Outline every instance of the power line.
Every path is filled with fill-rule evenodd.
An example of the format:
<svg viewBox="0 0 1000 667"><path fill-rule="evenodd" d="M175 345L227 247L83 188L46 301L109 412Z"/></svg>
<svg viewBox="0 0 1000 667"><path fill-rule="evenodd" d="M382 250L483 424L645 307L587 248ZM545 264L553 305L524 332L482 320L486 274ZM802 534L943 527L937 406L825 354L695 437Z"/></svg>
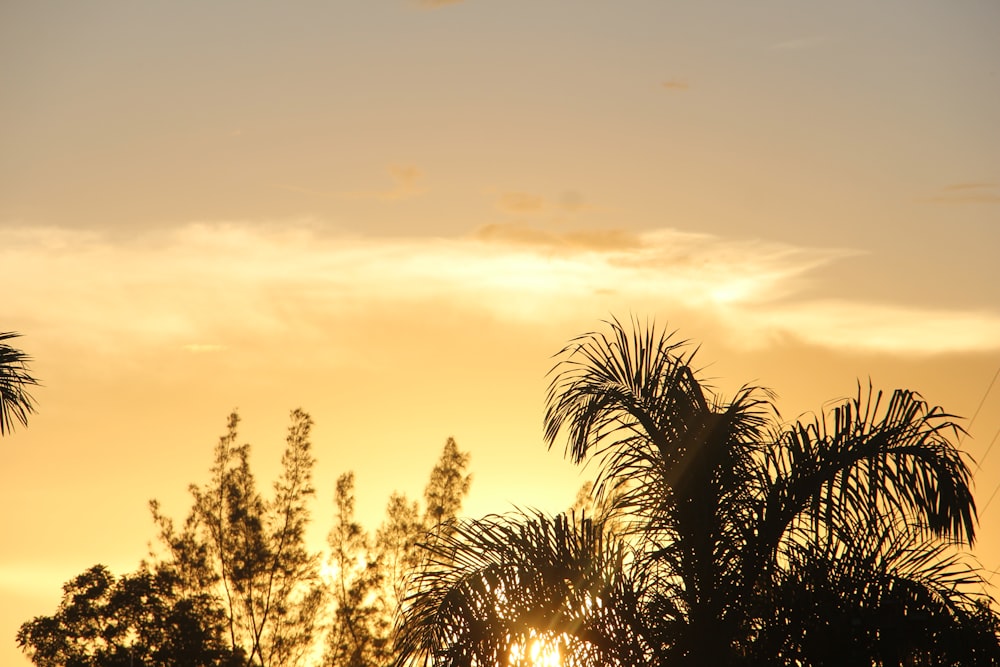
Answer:
<svg viewBox="0 0 1000 667"><path fill-rule="evenodd" d="M998 366L997 370L987 388L983 396L969 422L966 433L970 432L972 426L986 401L986 400L996 381L1000 375L1000 366ZM963 435L959 441L959 445L961 445L965 435Z"/></svg>
<svg viewBox="0 0 1000 667"><path fill-rule="evenodd" d="M998 428L990 442L986 450L982 456L977 463L976 469L973 475L975 475L981 469L982 465L985 461L1000 435L1000 428Z"/></svg>
<svg viewBox="0 0 1000 667"><path fill-rule="evenodd" d="M979 512L980 523L984 514L992 501L997 494L998 491L1000 491L1000 483L998 483L994 489L994 490L985 504Z"/></svg>

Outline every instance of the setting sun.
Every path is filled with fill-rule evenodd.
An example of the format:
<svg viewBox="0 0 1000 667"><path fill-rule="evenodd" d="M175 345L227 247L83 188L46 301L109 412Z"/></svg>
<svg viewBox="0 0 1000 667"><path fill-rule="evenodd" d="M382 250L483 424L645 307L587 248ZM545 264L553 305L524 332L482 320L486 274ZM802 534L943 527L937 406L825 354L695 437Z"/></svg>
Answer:
<svg viewBox="0 0 1000 667"><path fill-rule="evenodd" d="M509 655L509 664L513 667L562 667L560 646L562 642L556 637L542 633L534 634L524 643L514 644Z"/></svg>

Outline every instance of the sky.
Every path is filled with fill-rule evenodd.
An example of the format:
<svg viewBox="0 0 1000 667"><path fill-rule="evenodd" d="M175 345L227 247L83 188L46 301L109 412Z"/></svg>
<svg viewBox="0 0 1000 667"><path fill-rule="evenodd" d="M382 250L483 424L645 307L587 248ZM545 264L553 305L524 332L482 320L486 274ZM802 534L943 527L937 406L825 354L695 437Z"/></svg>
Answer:
<svg viewBox="0 0 1000 667"><path fill-rule="evenodd" d="M611 317L657 323L697 346L704 377L725 396L746 382L771 387L787 420L856 394L858 385L914 389L964 420L982 520L975 555L988 570L1000 565L1000 455L992 451L1000 430L1000 287L1000 41L1000 6L992 0L806 3L789 1L672 3L632 0L335 0L295 2L159 0L0 1L0 331L18 331L41 385L30 426L0 440L0 663L27 664L12 640L20 623L55 610L62 583L97 562L123 573L135 569L155 534L146 503L156 497L175 518L188 510L187 486L207 480L212 447L236 408L259 481L266 486L277 470L289 411L300 406L315 418L315 540L329 529L335 478L354 470L361 516L374 529L393 489L417 498L447 437L470 453L474 481L465 508L472 516L518 506L563 509L589 475L543 445L541 423L547 372L562 345Z"/></svg>

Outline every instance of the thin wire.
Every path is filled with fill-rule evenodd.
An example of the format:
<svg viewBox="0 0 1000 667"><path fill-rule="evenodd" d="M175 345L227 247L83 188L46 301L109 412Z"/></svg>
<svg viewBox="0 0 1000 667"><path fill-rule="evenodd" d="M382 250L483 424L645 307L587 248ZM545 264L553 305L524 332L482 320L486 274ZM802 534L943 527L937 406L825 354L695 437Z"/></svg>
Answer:
<svg viewBox="0 0 1000 667"><path fill-rule="evenodd" d="M980 402L972 416L966 429L966 433L971 432L971 426L975 421L996 381L1000 375L1000 366L998 366L997 370L987 388ZM965 437L965 434L959 438L959 445L961 445Z"/></svg>
<svg viewBox="0 0 1000 667"><path fill-rule="evenodd" d="M968 427L964 434L959 438L959 445L961 445L967 433L971 432L971 427L984 405L989 394L1000 375L1000 367L998 367L969 422ZM984 461L990 453L1000 434L1000 428L998 428L986 450L977 463L976 469L973 476L980 470ZM983 516L1000 489L1000 483L999 481L983 507L978 511L978 518L981 524ZM999 566L989 571L989 576L986 580L987 584L991 583L993 579L1000 571L1000 564Z"/></svg>
<svg viewBox="0 0 1000 667"><path fill-rule="evenodd" d="M1000 435L1000 428L998 428L992 439L985 452L982 456L977 463L976 469L973 474L974 475L978 473L986 459L990 453L997 440Z"/></svg>
<svg viewBox="0 0 1000 667"><path fill-rule="evenodd" d="M982 517L985 513L990 504L994 498L1000 490L1000 483L998 483L994 489L994 490L985 504L982 508L978 513L980 522L982 521Z"/></svg>

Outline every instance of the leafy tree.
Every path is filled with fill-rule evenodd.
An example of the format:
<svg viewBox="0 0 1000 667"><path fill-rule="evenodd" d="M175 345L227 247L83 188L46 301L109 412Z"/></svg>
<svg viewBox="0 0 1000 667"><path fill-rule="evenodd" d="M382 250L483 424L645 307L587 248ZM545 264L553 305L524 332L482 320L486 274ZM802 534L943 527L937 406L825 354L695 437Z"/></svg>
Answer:
<svg viewBox="0 0 1000 667"><path fill-rule="evenodd" d="M0 332L0 437L13 431L15 420L23 426L27 425L28 415L35 411L34 400L27 388L39 383L30 373L28 365L31 360L30 356L4 342L20 336L17 332Z"/></svg>
<svg viewBox="0 0 1000 667"><path fill-rule="evenodd" d="M425 524L430 530L455 518L460 510L462 502L469 490L471 483L471 474L466 473L471 454L459 450L454 438L448 437L438 461L432 470L430 478L424 492L425 504Z"/></svg>
<svg viewBox="0 0 1000 667"><path fill-rule="evenodd" d="M387 505L385 519L377 531L374 545L376 557L382 571L382 588L383 608L394 614L403 596L408 579L418 567L421 554L417 544L428 528L420 514L419 502L408 500L405 494L393 493Z"/></svg>
<svg viewBox="0 0 1000 667"><path fill-rule="evenodd" d="M389 665L394 657L391 636L392 625L408 582L419 566L422 555L417 545L422 538L430 538L447 528L458 513L471 485L471 476L467 471L470 455L459 450L454 438L448 438L432 471L424 492L426 506L422 514L418 502L409 500L404 494L394 493L387 504L385 518L372 539L354 517L354 477L352 473L343 474L337 483L334 524L329 539L334 580L334 619L328 638L324 664L355 667Z"/></svg>
<svg viewBox="0 0 1000 667"><path fill-rule="evenodd" d="M143 665L151 667L179 667L193 665L227 667L239 667L245 658L240 651L234 651L225 640L223 610L212 596L201 594L190 595L183 592L170 571L142 568L135 573L117 578L103 565L96 565L65 584L63 597L55 615L38 617L22 625L17 635L17 643L37 667L103 667Z"/></svg>
<svg viewBox="0 0 1000 667"><path fill-rule="evenodd" d="M333 585L334 619L327 641L324 663L336 667L360 667L386 664L388 660L388 625L384 608L380 604L378 592L382 582L382 572L377 561L371 557L368 535L355 518L354 475L350 472L339 476L336 487L334 525L328 538L335 577Z"/></svg>
<svg viewBox="0 0 1000 667"><path fill-rule="evenodd" d="M871 390L817 418L783 426L768 391L746 386L727 402L701 383L682 344L652 327L628 331L614 320L610 334L592 333L573 340L560 354L549 389L544 432L550 447L564 434L569 459L595 466L597 501L628 518L623 534L611 530L603 512L595 518L522 512L457 523L445 537L425 543L431 558L405 603L397 637L397 664L478 665L516 663L541 641L560 653L563 664L586 665L996 665L1000 659L996 618L978 572L964 563L953 546L972 546L977 520L967 464L951 439L958 430L948 415L910 391L897 390L888 398Z"/></svg>
<svg viewBox="0 0 1000 667"><path fill-rule="evenodd" d="M595 509L595 500L593 496L593 482L587 481L582 484L577 493L573 503L570 507L570 513L575 514L583 514L589 516L593 516Z"/></svg>
<svg viewBox="0 0 1000 667"><path fill-rule="evenodd" d="M312 420L303 410L292 411L279 479L275 482L271 499L265 499L258 491L249 463L250 445L237 445L239 415L230 414L226 433L217 443L209 484L191 487L194 504L183 526L177 529L171 519L162 515L155 501L150 504L168 555L161 567L169 568L188 590L216 594L224 604L227 634L233 651L244 650L249 664L267 667L302 665L312 649L323 605L323 591L319 581L318 555L307 551L304 533L309 520L308 501L314 494L311 477L314 462L309 438Z"/></svg>

